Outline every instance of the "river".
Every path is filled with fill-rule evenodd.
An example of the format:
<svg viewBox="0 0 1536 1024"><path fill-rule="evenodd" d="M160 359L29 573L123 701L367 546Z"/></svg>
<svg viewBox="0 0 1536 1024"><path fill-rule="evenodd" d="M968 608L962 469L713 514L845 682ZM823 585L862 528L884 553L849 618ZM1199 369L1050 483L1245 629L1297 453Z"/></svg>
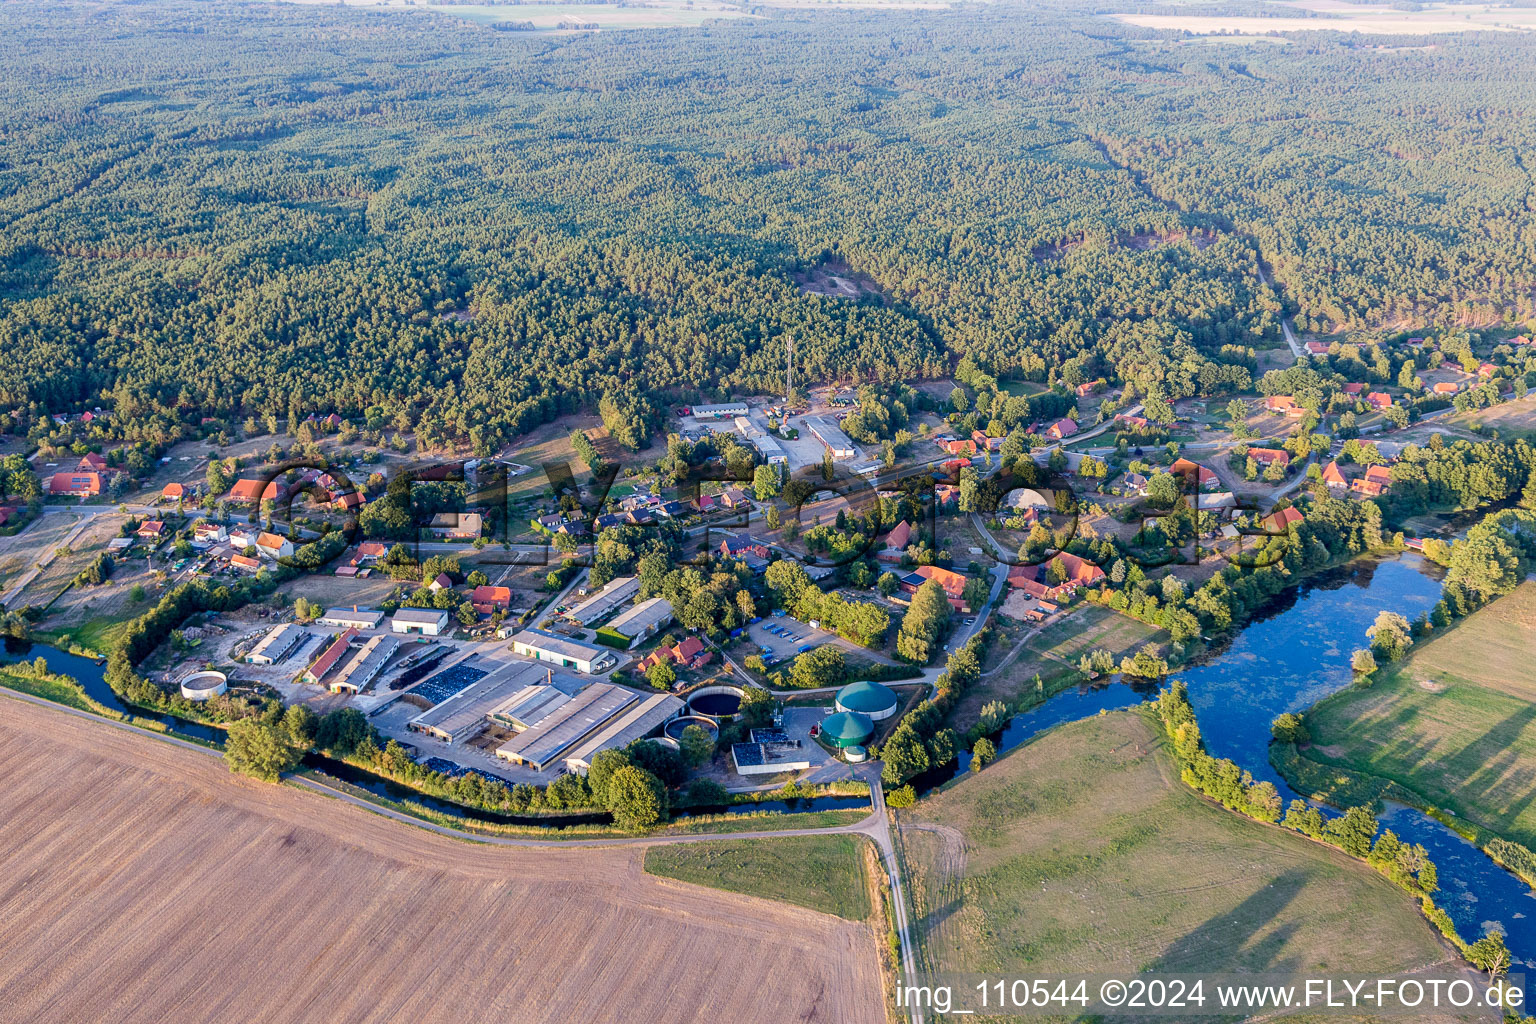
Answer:
<svg viewBox="0 0 1536 1024"><path fill-rule="evenodd" d="M1270 724L1285 711L1303 711L1321 698L1353 683L1349 660L1352 650L1366 644L1365 632L1380 610L1398 611L1411 619L1434 605L1442 589L1436 568L1414 553L1387 559L1365 558L1315 575L1276 598L1242 630L1175 677L1185 681L1210 753L1232 759L1259 779L1268 779L1279 788L1284 804L1297 796L1269 762ZM1405 841L1422 844L1438 867L1441 889L1435 899L1452 918L1464 939L1474 940L1492 929L1503 931L1517 967L1536 968L1536 900L1524 884L1446 826L1412 808L1388 804L1379 820ZM995 739L1001 753L1052 727L1154 698L1158 687L1115 683L1072 689L1012 718ZM921 789L940 784L968 770L970 756L964 752L956 763L926 774L914 783Z"/></svg>

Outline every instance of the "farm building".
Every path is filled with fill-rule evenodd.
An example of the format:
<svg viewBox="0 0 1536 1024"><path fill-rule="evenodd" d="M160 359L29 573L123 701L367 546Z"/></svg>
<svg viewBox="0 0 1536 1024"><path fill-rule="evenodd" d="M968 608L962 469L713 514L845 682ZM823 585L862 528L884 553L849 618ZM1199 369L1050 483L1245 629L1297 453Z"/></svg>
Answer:
<svg viewBox="0 0 1536 1024"><path fill-rule="evenodd" d="M283 623L267 634L245 658L246 662L252 664L274 664L283 660L310 635L295 623Z"/></svg>
<svg viewBox="0 0 1536 1024"><path fill-rule="evenodd" d="M434 706L412 719L407 725L410 730L426 733L446 742L453 743L473 738L494 722L515 729L524 729L540 721L584 687L584 681L519 662L506 664L477 676L484 669L474 667L474 663L486 665L475 658L470 658L447 668L427 681L439 680L438 692L450 691Z"/></svg>
<svg viewBox="0 0 1536 1024"><path fill-rule="evenodd" d="M446 610L411 608L402 608L392 617L391 628L394 633L404 634L417 633L433 636L441 635L448 629L449 615Z"/></svg>
<svg viewBox="0 0 1536 1024"><path fill-rule="evenodd" d="M650 736L679 714L684 705L681 699L667 694L657 693L644 698L591 733L580 745L563 759L568 771L585 774L590 767L592 759L601 751L624 748L634 741Z"/></svg>
<svg viewBox="0 0 1536 1024"><path fill-rule="evenodd" d="M594 645L558 636L540 629L525 629L512 637L512 648L515 653L589 674L607 669L618 660L612 653Z"/></svg>
<svg viewBox="0 0 1536 1024"><path fill-rule="evenodd" d="M483 528L483 518L480 513L443 512L434 515L426 530L433 536L446 539L463 539L472 540L480 536Z"/></svg>
<svg viewBox="0 0 1536 1024"><path fill-rule="evenodd" d="M838 424L825 417L806 417L805 424L812 434L831 454L834 459L853 458L857 453L852 441L843 431Z"/></svg>
<svg viewBox="0 0 1536 1024"><path fill-rule="evenodd" d="M716 404L696 405L692 407L691 412L694 418L701 420L714 420L746 416L749 410L746 402L733 402Z"/></svg>
<svg viewBox="0 0 1536 1024"><path fill-rule="evenodd" d="M301 681L307 684L316 685L333 669L348 652L352 639L358 635L356 630L348 629L341 634L309 665L301 676Z"/></svg>
<svg viewBox="0 0 1536 1024"><path fill-rule="evenodd" d="M732 744L732 761L737 773L741 775L764 775L805 770L810 767L810 762L797 742L791 741L785 733L777 729L752 729L749 735L749 742Z"/></svg>
<svg viewBox="0 0 1536 1024"><path fill-rule="evenodd" d="M631 600L639 591L640 583L638 577L615 577L597 593L591 596L566 613L564 617L584 626L600 620Z"/></svg>
<svg viewBox="0 0 1536 1024"><path fill-rule="evenodd" d="M655 597L631 607L617 616L601 631L616 634L628 641L627 647L651 637L673 620L673 610L670 602L661 597Z"/></svg>
<svg viewBox="0 0 1536 1024"><path fill-rule="evenodd" d="M775 438L755 426L744 416L738 416L735 421L736 429L748 443L755 447L765 463L771 466L787 463L787 454Z"/></svg>
<svg viewBox="0 0 1536 1024"><path fill-rule="evenodd" d="M840 712L855 712L863 714L873 721L881 721L895 714L899 704L897 696L889 687L875 681L857 681L846 685L838 692L835 703L836 710Z"/></svg>
<svg viewBox="0 0 1536 1024"><path fill-rule="evenodd" d="M329 692L358 694L375 678L399 647L401 641L392 636L380 634L372 637L356 652L339 673L328 685Z"/></svg>
<svg viewBox="0 0 1536 1024"><path fill-rule="evenodd" d="M316 620L319 624L356 629L373 629L378 628L383 619L383 613L372 609L361 609L354 606L350 608L332 608L327 610L323 616Z"/></svg>
<svg viewBox="0 0 1536 1024"><path fill-rule="evenodd" d="M559 761L567 752L621 712L641 701L641 695L636 691L612 684L598 683L586 688L542 721L497 748L496 756L542 771Z"/></svg>

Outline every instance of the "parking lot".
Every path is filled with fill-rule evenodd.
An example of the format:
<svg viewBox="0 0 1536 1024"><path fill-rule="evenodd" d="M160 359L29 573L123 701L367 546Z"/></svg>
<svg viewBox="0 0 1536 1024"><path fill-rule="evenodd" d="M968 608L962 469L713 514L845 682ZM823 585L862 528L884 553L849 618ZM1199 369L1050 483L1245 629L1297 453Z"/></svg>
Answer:
<svg viewBox="0 0 1536 1024"><path fill-rule="evenodd" d="M835 634L821 629L814 629L807 624L785 615L765 618L761 621L748 627L746 637L770 664L792 661L802 649L809 649L826 643L835 639ZM764 648L772 653L762 653Z"/></svg>

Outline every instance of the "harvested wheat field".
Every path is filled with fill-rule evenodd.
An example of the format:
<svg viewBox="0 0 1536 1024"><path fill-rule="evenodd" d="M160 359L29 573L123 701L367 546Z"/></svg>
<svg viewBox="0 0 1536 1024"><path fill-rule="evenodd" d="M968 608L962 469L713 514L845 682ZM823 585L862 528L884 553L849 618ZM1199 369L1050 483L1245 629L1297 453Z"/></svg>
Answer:
<svg viewBox="0 0 1536 1024"><path fill-rule="evenodd" d="M874 939L867 927L801 908L645 876L641 848L516 849L478 846L423 832L324 797L234 777L214 758L47 709L0 698L0 1006L7 1021L159 1024L408 1021L419 1024L639 1021L884 1022L884 1000Z"/></svg>

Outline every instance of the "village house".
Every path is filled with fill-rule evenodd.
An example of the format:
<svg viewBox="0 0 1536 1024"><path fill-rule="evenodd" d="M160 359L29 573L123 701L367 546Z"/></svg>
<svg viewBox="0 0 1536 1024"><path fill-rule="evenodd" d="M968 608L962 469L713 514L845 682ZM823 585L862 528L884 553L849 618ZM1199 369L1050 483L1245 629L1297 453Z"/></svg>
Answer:
<svg viewBox="0 0 1536 1024"><path fill-rule="evenodd" d="M221 524L204 520L196 523L193 528L193 547L204 547L228 541L229 537L225 527Z"/></svg>
<svg viewBox="0 0 1536 1024"><path fill-rule="evenodd" d="M1379 411L1389 408L1393 405L1393 399L1389 394L1382 392L1370 392L1366 397L1365 402L1374 409Z"/></svg>
<svg viewBox="0 0 1536 1024"><path fill-rule="evenodd" d="M1326 355L1330 349L1327 343L1319 341L1311 341L1304 344L1305 349L1309 355Z"/></svg>
<svg viewBox="0 0 1536 1024"><path fill-rule="evenodd" d="M1046 436L1054 440L1061 440L1067 437L1074 435L1078 432L1078 424L1070 418L1063 418L1051 424L1046 431Z"/></svg>
<svg viewBox="0 0 1536 1024"><path fill-rule="evenodd" d="M1106 575L1100 567L1076 555L1061 551L1043 564L1031 566L1015 566L1009 573L1007 582L1012 587L1023 590L1033 598L1062 601L1072 596L1079 588L1093 586L1102 581ZM1053 575L1060 577L1061 582L1052 582Z"/></svg>
<svg viewBox="0 0 1536 1024"><path fill-rule="evenodd" d="M1497 366L1488 362L1482 362L1477 369L1477 375L1481 378L1487 379L1493 377L1497 372Z"/></svg>
<svg viewBox="0 0 1536 1024"><path fill-rule="evenodd" d="M969 439L963 439L945 436L937 439L937 445L949 455L963 455L967 456L975 454L977 450L976 442Z"/></svg>
<svg viewBox="0 0 1536 1024"><path fill-rule="evenodd" d="M1325 485L1336 494L1348 490L1349 484L1336 461L1330 461L1322 471L1321 478Z"/></svg>
<svg viewBox="0 0 1536 1024"><path fill-rule="evenodd" d="M483 528L483 518L479 512L442 512L433 516L427 528L429 533L440 538L473 540L480 536Z"/></svg>
<svg viewBox="0 0 1536 1024"><path fill-rule="evenodd" d="M985 451L994 452L1000 450L1005 439L1000 437L990 437L983 431L978 429L973 431L971 439L975 444L978 451Z"/></svg>
<svg viewBox="0 0 1536 1024"><path fill-rule="evenodd" d="M139 527L135 534L140 538L152 542L158 542L164 535L165 526L164 521L146 520Z"/></svg>
<svg viewBox="0 0 1536 1024"><path fill-rule="evenodd" d="M654 651L639 663L639 671L643 674L656 665L663 663L673 663L681 666L700 667L707 663L712 656L705 648L703 641L694 636L690 636L670 647L661 647Z"/></svg>
<svg viewBox="0 0 1536 1024"><path fill-rule="evenodd" d="M1148 478L1140 473L1126 472L1122 479L1122 492L1128 496L1145 496L1147 492Z"/></svg>
<svg viewBox="0 0 1536 1024"><path fill-rule="evenodd" d="M295 550L292 541L287 538L268 532L261 532L256 539L255 546L260 553L274 559L293 556Z"/></svg>
<svg viewBox="0 0 1536 1024"><path fill-rule="evenodd" d="M912 530L910 525L906 520L902 520L887 534L884 548L876 555L879 560L889 562L899 562L910 542Z"/></svg>
<svg viewBox="0 0 1536 1024"><path fill-rule="evenodd" d="M936 566L929 565L920 567L900 579L900 590L909 595L915 595L923 584L931 580L938 583L944 591L952 607L959 611L966 612L971 610L964 603L963 592L967 579L964 575Z"/></svg>
<svg viewBox="0 0 1536 1024"><path fill-rule="evenodd" d="M282 482L275 480L265 484L259 479L242 478L237 480L225 497L226 501L239 504L255 504L266 501L281 502L288 496L288 489Z"/></svg>
<svg viewBox="0 0 1536 1024"><path fill-rule="evenodd" d="M201 494L201 487L195 483L191 484L173 482L165 485L161 493L161 498L168 501L177 501L194 500Z"/></svg>
<svg viewBox="0 0 1536 1024"><path fill-rule="evenodd" d="M1260 448L1249 448L1249 457L1261 466L1266 468L1273 464L1277 464L1284 468L1288 469L1290 461L1290 454L1282 449Z"/></svg>
<svg viewBox="0 0 1536 1024"><path fill-rule="evenodd" d="M732 486L724 489L719 496L719 503L728 509L736 509L750 505L746 492L738 487Z"/></svg>
<svg viewBox="0 0 1536 1024"><path fill-rule="evenodd" d="M1391 481L1390 471L1387 466L1375 465L1367 468L1365 475L1354 482L1351 489L1356 493L1366 497L1379 497L1390 487Z"/></svg>
<svg viewBox="0 0 1536 1024"><path fill-rule="evenodd" d="M1343 385L1342 390L1345 394L1356 397L1360 396L1364 392L1365 383L1351 382Z"/></svg>
<svg viewBox="0 0 1536 1024"><path fill-rule="evenodd" d="M471 604L475 611L483 616L510 610L512 595L511 588L499 586L482 585L475 587L471 595Z"/></svg>
<svg viewBox="0 0 1536 1024"><path fill-rule="evenodd" d="M1186 486L1192 486L1198 490L1207 490L1220 485L1220 480L1216 473L1210 469L1185 458L1180 457L1171 465L1169 471L1172 475L1180 477L1184 482Z"/></svg>
<svg viewBox="0 0 1536 1024"><path fill-rule="evenodd" d="M1116 422L1129 429L1138 431L1145 430L1150 426L1150 421L1143 417L1138 415L1117 414L1114 418Z"/></svg>
<svg viewBox="0 0 1536 1024"><path fill-rule="evenodd" d="M1291 526L1300 523L1303 519L1302 513L1296 507L1289 507L1274 512L1261 521L1261 525L1268 531L1275 534L1285 533Z"/></svg>
<svg viewBox="0 0 1536 1024"><path fill-rule="evenodd" d="M1454 382L1440 382L1433 385L1432 390L1434 394L1441 395L1454 395L1460 392L1460 386Z"/></svg>
<svg viewBox="0 0 1536 1024"><path fill-rule="evenodd" d="M1289 395L1275 395L1266 397L1265 405L1266 411L1286 413L1297 407L1294 398Z"/></svg>
<svg viewBox="0 0 1536 1024"><path fill-rule="evenodd" d="M51 495L62 496L92 497L102 494L104 487L104 478L102 474L94 472L58 472L50 478L48 489Z"/></svg>
<svg viewBox="0 0 1536 1024"><path fill-rule="evenodd" d="M439 573L434 579L427 584L427 588L434 593L445 590L451 590L453 586L453 582L450 577L443 573Z"/></svg>
<svg viewBox="0 0 1536 1024"><path fill-rule="evenodd" d="M253 574L260 570L260 562L256 559L240 554L235 554L230 557L230 563L231 567Z"/></svg>

